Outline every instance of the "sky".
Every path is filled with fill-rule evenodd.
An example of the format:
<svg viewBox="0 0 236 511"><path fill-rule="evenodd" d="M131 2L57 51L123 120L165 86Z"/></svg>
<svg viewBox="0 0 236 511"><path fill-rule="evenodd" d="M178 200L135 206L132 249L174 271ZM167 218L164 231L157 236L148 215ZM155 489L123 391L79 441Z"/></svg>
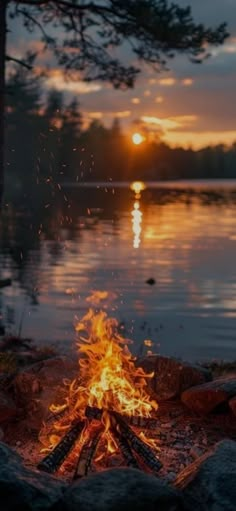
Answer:
<svg viewBox="0 0 236 511"><path fill-rule="evenodd" d="M191 146L196 149L208 145L223 143L228 145L236 141L236 0L177 0L181 6L191 5L194 18L196 22L202 22L213 27L224 21L228 23L230 37L223 46L213 49L211 58L207 60L202 64L192 64L186 56L180 55L170 62L168 72L157 74L145 66L136 83L135 88L126 91L114 90L110 84L95 82L87 84L81 81L65 81L61 70L57 68L54 62L47 59L49 74L44 83L46 89L55 88L64 92L66 97L76 96L79 100L84 119L87 124L93 119L101 120L105 125L110 125L115 117L119 118L124 131L131 135L136 131L154 133L170 145L187 147ZM18 58L23 56L27 48L41 48L36 34L28 36L18 22L12 27L8 41L9 52ZM41 55L39 59L39 65L43 66L45 62L45 56Z"/></svg>

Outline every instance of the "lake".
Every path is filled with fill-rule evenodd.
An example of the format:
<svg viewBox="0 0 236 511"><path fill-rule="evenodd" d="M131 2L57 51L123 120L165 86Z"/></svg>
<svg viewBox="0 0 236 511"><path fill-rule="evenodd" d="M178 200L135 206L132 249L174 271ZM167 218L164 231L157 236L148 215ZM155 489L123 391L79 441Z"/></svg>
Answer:
<svg viewBox="0 0 236 511"><path fill-rule="evenodd" d="M133 186L131 191L129 183L113 183L65 184L49 193L45 201L39 189L40 201L25 201L25 208L15 208L8 204L4 206L0 220L0 279L11 277L12 285L0 290L0 322L8 333L25 335L45 344L52 344L63 350L74 349L75 343L74 327L75 317L81 318L87 310L89 305L86 299L94 290L109 291L111 298L106 309L119 320L126 336L134 340L132 351L137 354L145 354L148 350L191 360L236 359L236 181L225 181L146 183L144 190ZM153 286L146 282L153 278Z"/></svg>

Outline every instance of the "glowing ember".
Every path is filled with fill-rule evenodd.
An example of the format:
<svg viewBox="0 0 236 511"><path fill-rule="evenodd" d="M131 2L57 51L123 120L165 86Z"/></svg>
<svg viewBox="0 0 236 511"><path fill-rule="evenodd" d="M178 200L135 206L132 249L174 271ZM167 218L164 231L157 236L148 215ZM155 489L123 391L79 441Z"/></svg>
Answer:
<svg viewBox="0 0 236 511"><path fill-rule="evenodd" d="M158 407L157 403L151 399L147 389L147 379L153 376L145 374L144 370L135 366L134 360L127 346L130 341L126 340L119 332L117 319L109 318L104 310L96 311L91 308L82 320L77 323L75 328L78 336L79 366L78 378L64 385L65 399L63 405L51 405L50 410L53 414L53 420L45 424L40 434L40 439L47 450L53 449L75 422L86 419L86 406L102 409L102 421L104 428L102 437L105 442L106 448L104 452L113 452L117 450L117 443L111 433L111 417L110 412L115 412L123 416L150 417ZM93 293L93 303L97 304L107 296L104 292ZM77 455L84 441L80 439L79 446L75 450ZM142 438L146 444L150 445L150 441L142 433Z"/></svg>

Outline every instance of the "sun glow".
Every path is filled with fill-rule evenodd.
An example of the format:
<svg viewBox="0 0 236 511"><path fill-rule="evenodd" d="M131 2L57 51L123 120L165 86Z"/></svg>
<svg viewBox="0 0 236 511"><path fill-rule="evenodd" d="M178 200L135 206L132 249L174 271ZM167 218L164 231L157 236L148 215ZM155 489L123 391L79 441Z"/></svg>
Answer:
<svg viewBox="0 0 236 511"><path fill-rule="evenodd" d="M144 182L140 181L135 181L131 183L130 188L131 190L135 192L135 194L140 194L141 191L145 190L146 186Z"/></svg>
<svg viewBox="0 0 236 511"><path fill-rule="evenodd" d="M132 136L132 140L135 145L139 145L146 139L139 133L134 133Z"/></svg>

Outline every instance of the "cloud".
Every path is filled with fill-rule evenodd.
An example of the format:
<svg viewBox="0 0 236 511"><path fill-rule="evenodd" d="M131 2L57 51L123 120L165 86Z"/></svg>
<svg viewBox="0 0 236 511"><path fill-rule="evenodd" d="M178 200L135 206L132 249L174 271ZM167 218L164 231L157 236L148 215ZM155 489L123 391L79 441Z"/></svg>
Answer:
<svg viewBox="0 0 236 511"><path fill-rule="evenodd" d="M40 36L36 30L33 35L26 32L18 20L9 21L8 47L9 53L20 58L28 48L39 51L39 59L37 63L42 69L50 66L45 82L46 87L53 87L65 92L66 99L75 94L79 96L81 108L90 122L92 118L99 118L109 126L113 117L119 117L126 130L135 118L146 118L146 122L140 121L149 131L164 133L165 139L171 143L200 145L206 143L230 142L236 140L235 133L236 103L235 98L236 64L236 17L235 0L183 0L178 0L178 4L182 6L191 5L194 18L196 22L202 22L214 28L223 21L229 22L229 30L232 35L223 46L212 48L212 57L208 59L201 65L195 65L182 53L176 55L175 59L169 61L171 72L160 74L154 74L153 70L144 66L134 90L121 91L113 89L111 85L96 82L86 83L81 80L72 82L65 79L63 75L63 70L58 69L55 57L47 52L43 53L43 45L39 42ZM124 63L128 62L131 54L126 51L128 47L124 44ZM145 91L150 91L149 97Z"/></svg>
<svg viewBox="0 0 236 511"><path fill-rule="evenodd" d="M126 118L130 116L131 115L131 111L129 110L124 110L126 111L111 112L109 115L113 117L122 118Z"/></svg>
<svg viewBox="0 0 236 511"><path fill-rule="evenodd" d="M63 72L58 69L53 69L55 70L49 72L49 77L45 79L45 84L47 88L53 88L57 90L62 91L70 92L74 94L87 94L91 93L96 92L102 89L102 86L98 83L87 83L83 81L77 80L79 81L70 81L65 79Z"/></svg>
<svg viewBox="0 0 236 511"><path fill-rule="evenodd" d="M105 112L105 113L101 111L89 111L85 112L85 115L90 118L93 119L101 119L106 117L109 118L126 118L130 116L131 115L131 111L129 110L126 110L122 111L113 111Z"/></svg>
<svg viewBox="0 0 236 511"><path fill-rule="evenodd" d="M198 120L198 116L197 115L189 114L187 115L180 115L172 117L172 119L177 121L182 125L188 125L193 123L197 121Z"/></svg>
<svg viewBox="0 0 236 511"><path fill-rule="evenodd" d="M180 127L186 126L193 123L197 120L197 116L195 115L179 115L181 116L177 116L169 118L160 118L152 116L141 116L141 121L150 126L152 126L157 127L163 131L175 130Z"/></svg>
<svg viewBox="0 0 236 511"><path fill-rule="evenodd" d="M181 84L185 86L191 86L193 84L194 80L191 78L186 78L181 80Z"/></svg>
<svg viewBox="0 0 236 511"><path fill-rule="evenodd" d="M164 100L165 99L161 96L157 96L155 99L155 103L158 103L159 104L163 102Z"/></svg>
<svg viewBox="0 0 236 511"><path fill-rule="evenodd" d="M181 125L176 121L174 121L170 119L162 119L157 117L141 116L141 121L151 126L152 125L156 126L161 129L163 130L168 129L166 130L178 128L177 127Z"/></svg>
<svg viewBox="0 0 236 511"><path fill-rule="evenodd" d="M86 115L88 115L89 118L94 119L98 119L96 120L102 119L103 115L103 113L101 112L87 112Z"/></svg>
<svg viewBox="0 0 236 511"><path fill-rule="evenodd" d="M172 77L163 78L158 81L158 83L162 86L168 86L166 87L172 86L176 84L176 79Z"/></svg>
<svg viewBox="0 0 236 511"><path fill-rule="evenodd" d="M215 48L211 51L211 53L213 57L217 57L219 55L227 53L230 54L235 54L236 52L236 42L235 38L231 38L229 41L222 46Z"/></svg>
<svg viewBox="0 0 236 511"><path fill-rule="evenodd" d="M184 132L170 131L163 136L163 140L173 147L176 146L180 146L185 148L192 147L195 149L199 149L203 147L209 146L213 146L219 144L231 145L236 142L236 131L216 131L214 132L208 131L197 133L188 131Z"/></svg>

